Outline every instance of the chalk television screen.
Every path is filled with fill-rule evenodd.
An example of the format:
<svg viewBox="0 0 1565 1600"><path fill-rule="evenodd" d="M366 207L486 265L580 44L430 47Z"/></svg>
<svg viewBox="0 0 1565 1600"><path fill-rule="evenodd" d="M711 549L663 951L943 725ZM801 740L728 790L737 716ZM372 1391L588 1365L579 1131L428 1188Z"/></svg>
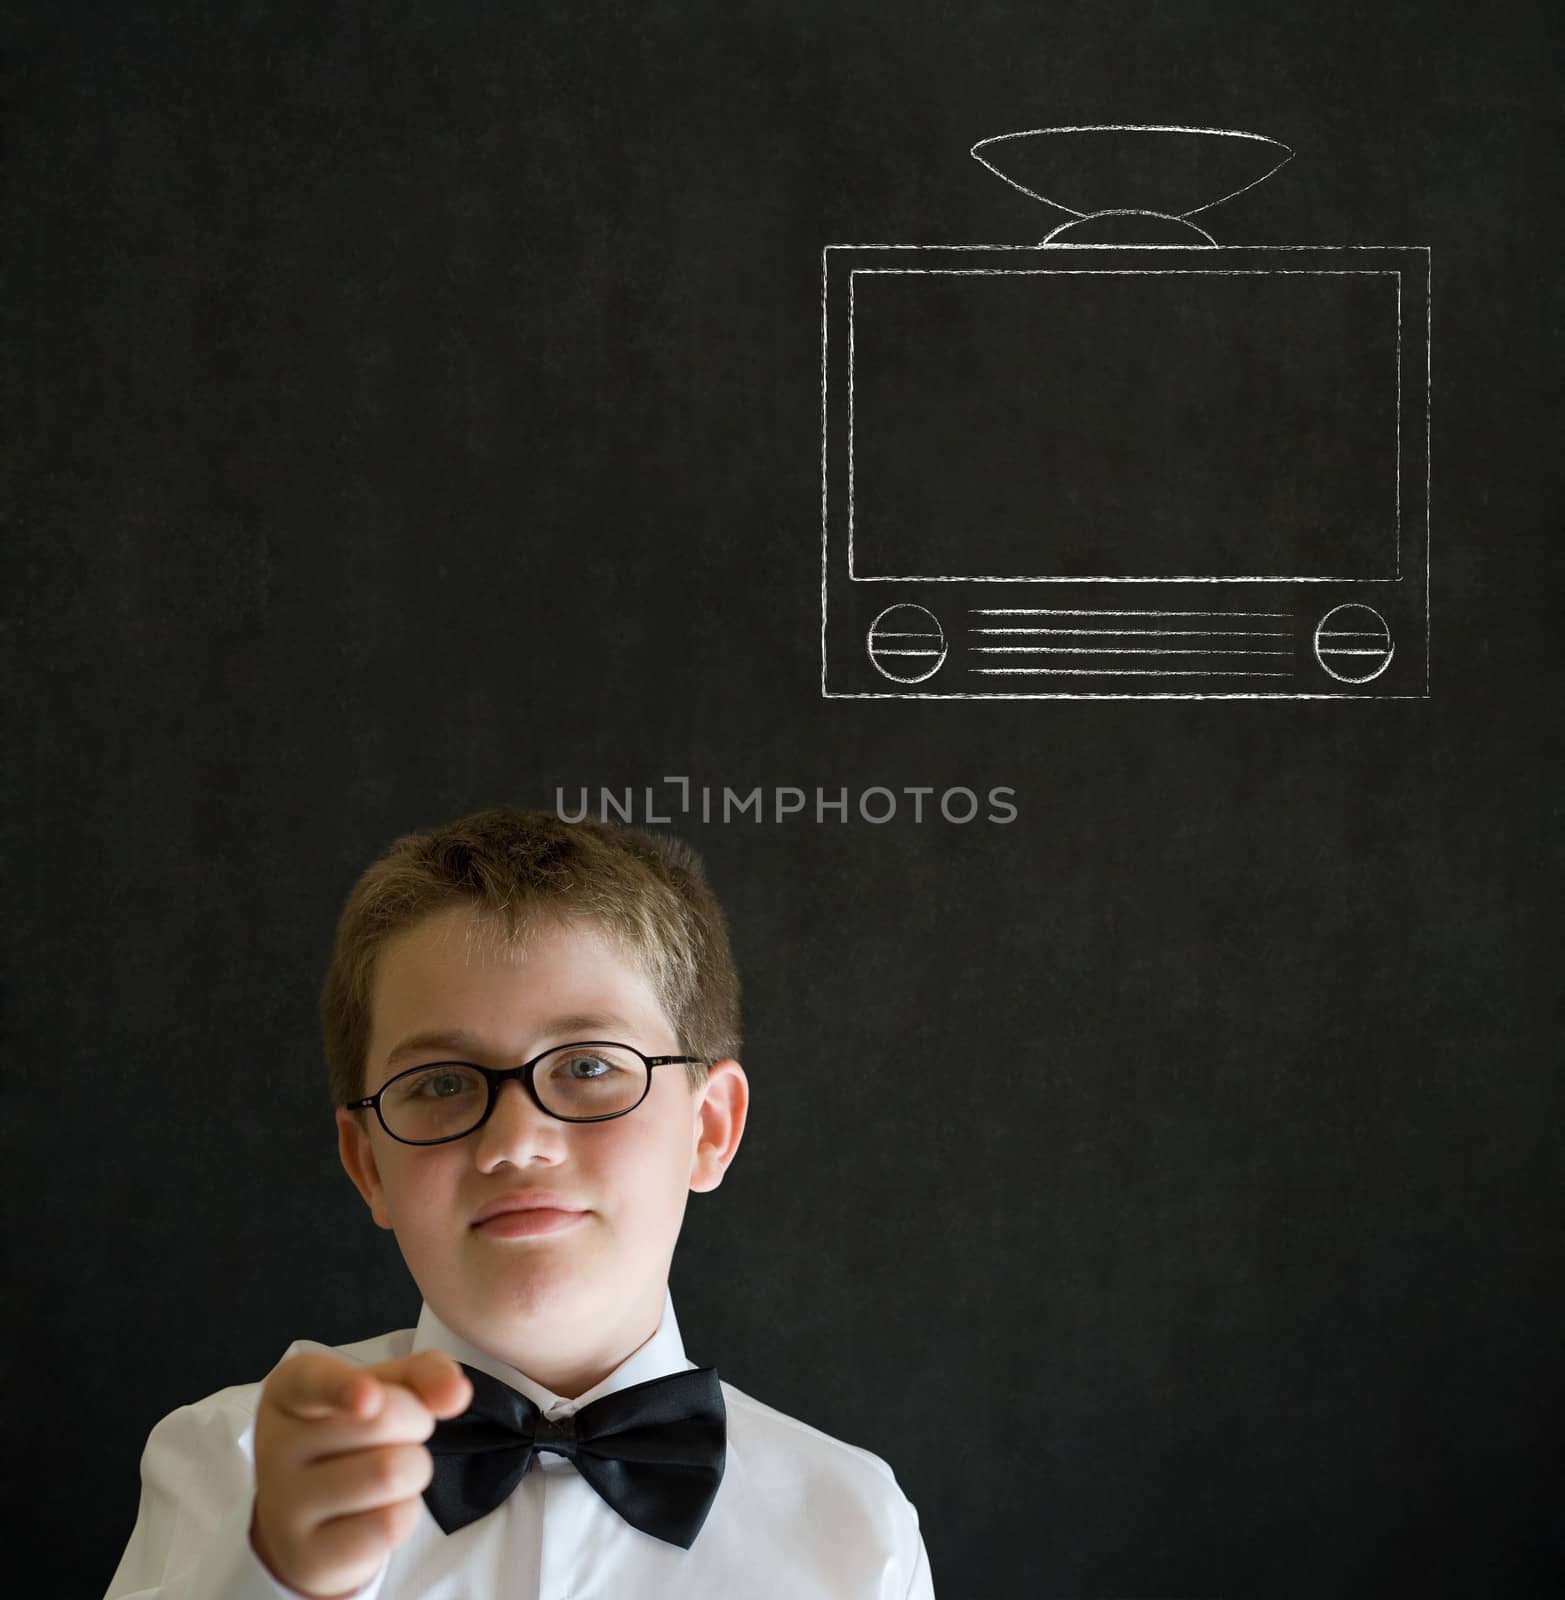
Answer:
<svg viewBox="0 0 1565 1600"><path fill-rule="evenodd" d="M1429 252L1419 246L828 246L823 263L822 436L822 692L828 695L1268 694L1425 696L1428 691Z"/></svg>
<svg viewBox="0 0 1565 1600"><path fill-rule="evenodd" d="M852 278L852 569L855 576L1394 577L1397 569L1398 285L1394 275L1353 272L971 270L860 270Z"/></svg>

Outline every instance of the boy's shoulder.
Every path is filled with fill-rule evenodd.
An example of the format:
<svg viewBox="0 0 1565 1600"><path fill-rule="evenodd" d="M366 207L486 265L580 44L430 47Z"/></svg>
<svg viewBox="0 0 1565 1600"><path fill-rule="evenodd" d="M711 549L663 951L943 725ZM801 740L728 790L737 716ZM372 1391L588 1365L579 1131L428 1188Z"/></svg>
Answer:
<svg viewBox="0 0 1565 1600"><path fill-rule="evenodd" d="M294 1339L283 1352L271 1370L293 1356L310 1351L321 1352L362 1365L369 1365L406 1355L411 1349L416 1329L410 1327L341 1345L335 1345L307 1338ZM193 1407L181 1408L188 1411L197 1407L221 1410L228 1409L254 1416L268 1373L261 1378L225 1387L208 1395Z"/></svg>
<svg viewBox="0 0 1565 1600"><path fill-rule="evenodd" d="M292 1342L280 1360L308 1351L320 1351L363 1365L369 1365L404 1356L411 1351L416 1329L409 1327L344 1344L332 1345L309 1339L297 1339Z"/></svg>
<svg viewBox="0 0 1565 1600"><path fill-rule="evenodd" d="M407 1327L356 1341L335 1345L307 1338L294 1339L284 1352L276 1365L306 1352L320 1352L360 1365L367 1366L402 1357L411 1351L416 1332L415 1328ZM253 1385L258 1392L261 1383Z"/></svg>
<svg viewBox="0 0 1565 1600"><path fill-rule="evenodd" d="M891 1466L877 1454L760 1401L727 1381L720 1381L729 1418L729 1452L770 1479L774 1493L780 1483L795 1484L802 1495L814 1495L828 1482L836 1489L895 1504L905 1498Z"/></svg>

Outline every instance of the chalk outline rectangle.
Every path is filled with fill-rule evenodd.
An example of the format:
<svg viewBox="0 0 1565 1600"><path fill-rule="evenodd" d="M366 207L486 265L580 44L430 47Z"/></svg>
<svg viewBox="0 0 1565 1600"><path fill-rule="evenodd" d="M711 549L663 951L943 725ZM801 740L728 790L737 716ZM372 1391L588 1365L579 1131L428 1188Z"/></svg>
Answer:
<svg viewBox="0 0 1565 1600"><path fill-rule="evenodd" d="M847 576L851 582L975 582L1208 583L1229 582L1336 583L1401 581L1401 510L1402 312L1401 273L1394 269L1258 269L1220 268L1121 269L1017 268L853 268L848 274L847 513ZM1394 562L1391 574L1357 575L1251 575L1085 576L980 574L974 575L904 574L858 574L854 568L855 465L854 448L856 319L855 280L861 276L1231 276L1391 277L1396 283L1396 366L1394 490Z"/></svg>
<svg viewBox="0 0 1565 1600"><path fill-rule="evenodd" d="M1187 693L1178 691L1106 692L959 693L913 690L832 691L828 684L828 614L830 571L829 415L831 252L936 251L948 254L969 251L990 253L1086 250L1099 254L1121 249L1150 254L1165 250L1189 254L1193 247L1185 245L1021 244L986 243L930 245L865 241L828 244L821 251L821 693L824 698L855 699L1209 699L1426 700L1431 694L1432 648L1431 570L1432 564L1432 251L1428 245L1396 244L1275 244L1214 246L1224 252L1259 251L1271 254L1295 252L1334 256L1359 251L1398 255L1421 253L1424 261L1425 351L1423 607L1425 625L1423 691L1415 694L1328 691ZM1398 282L1398 370L1401 366L1401 286ZM1400 543L1400 472L1398 494ZM1400 405L1398 419L1400 457Z"/></svg>

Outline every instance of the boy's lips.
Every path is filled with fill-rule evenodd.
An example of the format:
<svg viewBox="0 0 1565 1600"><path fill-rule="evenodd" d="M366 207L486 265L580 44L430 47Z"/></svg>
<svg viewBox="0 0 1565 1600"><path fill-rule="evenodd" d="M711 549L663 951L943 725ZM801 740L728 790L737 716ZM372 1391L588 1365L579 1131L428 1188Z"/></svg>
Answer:
<svg viewBox="0 0 1565 1600"><path fill-rule="evenodd" d="M583 1212L586 1208L564 1196L554 1192L530 1188L511 1191L488 1202L475 1213L470 1225L475 1227L493 1218L509 1213L539 1210L568 1213Z"/></svg>

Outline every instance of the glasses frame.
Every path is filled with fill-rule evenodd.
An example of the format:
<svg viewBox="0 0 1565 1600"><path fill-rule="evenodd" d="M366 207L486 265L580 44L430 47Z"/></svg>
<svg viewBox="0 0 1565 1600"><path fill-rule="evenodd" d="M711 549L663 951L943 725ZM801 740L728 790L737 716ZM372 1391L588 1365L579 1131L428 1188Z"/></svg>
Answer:
<svg viewBox="0 0 1565 1600"><path fill-rule="evenodd" d="M650 1092L652 1069L664 1064L714 1064L709 1059L685 1055L649 1056L632 1046L613 1040L579 1040L553 1046L526 1062L508 1069L496 1069L465 1061L437 1061L410 1067L394 1075L374 1094L346 1104L344 1110L373 1109L384 1131L394 1140L408 1145L425 1146L454 1142L477 1132L487 1121L493 1112L501 1085L512 1079L520 1080L533 1104L547 1116L570 1123L590 1123L617 1119L635 1110ZM543 1103L535 1088L534 1071L540 1061L560 1051L586 1046L609 1046L628 1051L641 1059L648 1070L641 1097L630 1106L620 1111L588 1117L569 1117L553 1111ZM484 1111L476 1123L460 1134L425 1140L406 1139L394 1132L388 1124L381 1106L381 1098L390 1087L404 1077L442 1066L462 1066L478 1072L486 1079L488 1097Z"/></svg>

